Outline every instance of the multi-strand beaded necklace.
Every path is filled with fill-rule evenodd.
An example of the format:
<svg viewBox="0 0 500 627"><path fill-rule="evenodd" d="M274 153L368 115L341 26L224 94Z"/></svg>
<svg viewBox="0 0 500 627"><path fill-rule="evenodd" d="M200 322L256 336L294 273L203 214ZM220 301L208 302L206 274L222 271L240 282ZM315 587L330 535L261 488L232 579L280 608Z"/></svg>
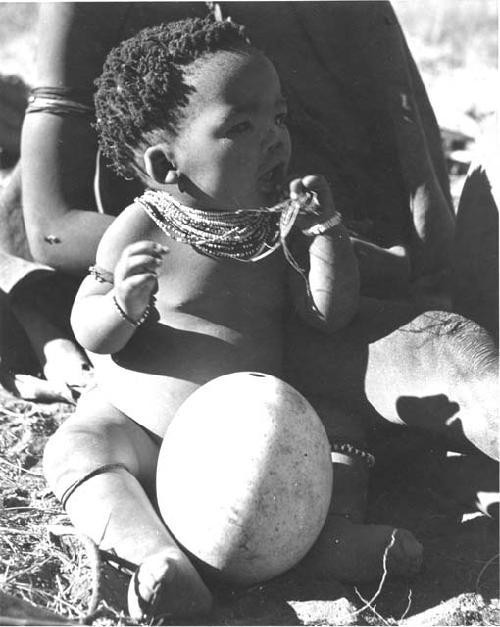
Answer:
<svg viewBox="0 0 500 627"><path fill-rule="evenodd" d="M288 261L297 269L295 261L289 252L285 241L299 213L315 211L315 195L305 194L296 199L284 201L270 208L251 210L224 211L195 209L177 202L168 192L148 190L136 200L151 218L168 236L177 241L189 244L197 251L210 256L228 258L243 261L256 261L268 255L281 246Z"/></svg>

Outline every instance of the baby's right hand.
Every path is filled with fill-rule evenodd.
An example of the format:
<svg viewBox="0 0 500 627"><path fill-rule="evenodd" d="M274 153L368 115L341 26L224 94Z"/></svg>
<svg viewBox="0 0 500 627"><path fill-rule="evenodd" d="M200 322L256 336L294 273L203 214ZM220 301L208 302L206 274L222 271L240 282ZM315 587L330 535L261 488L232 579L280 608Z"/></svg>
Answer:
<svg viewBox="0 0 500 627"><path fill-rule="evenodd" d="M114 294L118 303L127 316L133 320L139 320L149 305L153 294L157 291L158 286L157 277L157 271L162 262L163 257L169 250L163 246L153 241L140 241L130 245L125 248L115 268L114 275Z"/></svg>

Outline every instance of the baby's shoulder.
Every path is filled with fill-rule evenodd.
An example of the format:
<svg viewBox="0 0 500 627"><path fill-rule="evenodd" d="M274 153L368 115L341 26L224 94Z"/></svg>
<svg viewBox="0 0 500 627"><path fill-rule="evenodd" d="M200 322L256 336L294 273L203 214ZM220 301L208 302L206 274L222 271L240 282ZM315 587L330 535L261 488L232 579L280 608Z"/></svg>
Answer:
<svg viewBox="0 0 500 627"><path fill-rule="evenodd" d="M99 244L97 255L97 263L103 267L109 269L113 269L123 251L127 246L139 241L158 239L158 229L138 203L132 203L121 212L107 229L103 235Z"/></svg>

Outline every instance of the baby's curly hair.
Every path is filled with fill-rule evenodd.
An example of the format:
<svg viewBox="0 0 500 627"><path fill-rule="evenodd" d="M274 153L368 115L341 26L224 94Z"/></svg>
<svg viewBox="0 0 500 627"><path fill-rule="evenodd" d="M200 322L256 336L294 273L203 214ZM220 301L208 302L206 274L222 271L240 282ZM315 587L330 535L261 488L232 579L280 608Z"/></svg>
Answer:
<svg viewBox="0 0 500 627"><path fill-rule="evenodd" d="M99 138L99 146L115 171L124 177L144 177L144 173L137 160L140 151L144 151L153 141L165 139L165 131L175 132L182 117L182 108L187 104L189 95L194 90L185 81L185 67L205 54L222 50L241 50L249 47L250 42L246 36L243 27L230 21L216 21L211 15L204 18L190 18L143 29L135 36L123 42L109 53L104 65L102 74L95 82L97 89L94 97L96 112L96 128Z"/></svg>

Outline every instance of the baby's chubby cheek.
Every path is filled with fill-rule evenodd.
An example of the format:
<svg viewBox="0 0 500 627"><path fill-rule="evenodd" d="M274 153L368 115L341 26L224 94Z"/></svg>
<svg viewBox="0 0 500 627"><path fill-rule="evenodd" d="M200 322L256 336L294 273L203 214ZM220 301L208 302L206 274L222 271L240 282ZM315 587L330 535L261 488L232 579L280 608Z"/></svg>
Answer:
<svg viewBox="0 0 500 627"><path fill-rule="evenodd" d="M258 195L259 191L257 182L254 178L233 169L232 173L221 180L217 191L214 195L220 202L231 207L235 205L239 207L251 207L258 199Z"/></svg>

